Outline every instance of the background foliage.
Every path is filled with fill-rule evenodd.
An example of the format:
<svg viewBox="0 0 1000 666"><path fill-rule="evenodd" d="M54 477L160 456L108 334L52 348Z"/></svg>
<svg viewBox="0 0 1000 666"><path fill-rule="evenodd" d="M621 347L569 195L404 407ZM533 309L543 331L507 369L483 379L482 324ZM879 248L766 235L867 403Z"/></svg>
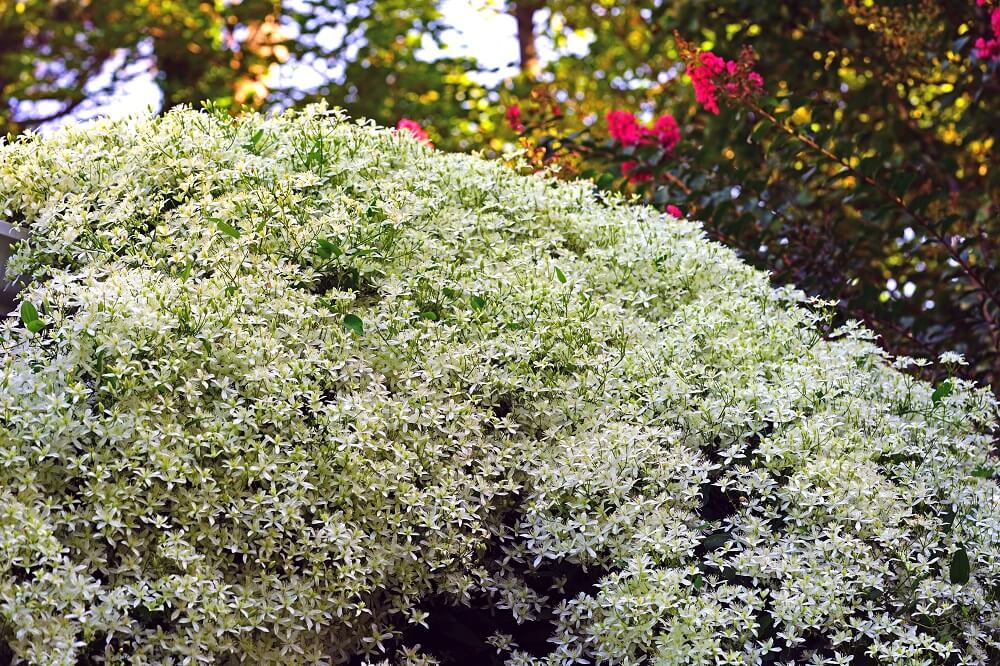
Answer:
<svg viewBox="0 0 1000 666"><path fill-rule="evenodd" d="M932 356L951 349L967 355L966 375L998 385L1000 373L1000 279L995 248L1000 200L993 134L999 124L997 58L979 57L976 41L991 38L992 5L974 2L820 0L759 3L749 0L635 2L536 0L504 6L519 26L520 74L486 85L481 65L471 58L420 59L420 45L442 39L445 28L438 1L245 0L240 3L174 2L0 1L0 131L18 132L79 110L136 71L134 63L154 68L166 105L214 100L235 110L240 105L286 107L322 98L388 126L408 117L425 126L436 146L445 150L484 150L495 156L511 146L524 147L537 169L557 166L565 176L588 175L603 189L630 190L659 207L676 206L755 265L838 304L839 318L862 318L895 353ZM717 116L696 103L674 32L696 47L732 60L750 46L765 84L760 97L722 106ZM652 146L625 146L611 139L604 118L613 109L634 113L644 123L669 112L679 122L680 142L671 152ZM587 53L540 62L536 42L543 36L559 46L575 31L592 39ZM650 178L629 183L621 163L636 162ZM287 72L310 71L309 86ZM521 115L504 122L512 107Z"/></svg>

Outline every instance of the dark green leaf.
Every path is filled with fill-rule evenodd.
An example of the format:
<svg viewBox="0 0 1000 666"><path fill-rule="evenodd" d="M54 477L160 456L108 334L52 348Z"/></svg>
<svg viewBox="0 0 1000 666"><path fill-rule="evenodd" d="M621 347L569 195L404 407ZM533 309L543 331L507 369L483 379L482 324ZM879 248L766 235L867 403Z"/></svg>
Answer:
<svg viewBox="0 0 1000 666"><path fill-rule="evenodd" d="M905 172L899 174L893 178L890 184L890 190L893 195L897 197L903 197L912 185L918 179L918 174Z"/></svg>
<svg viewBox="0 0 1000 666"><path fill-rule="evenodd" d="M437 321L439 318L437 313L433 311L425 311L420 314L420 317L426 320L433 321Z"/></svg>
<svg viewBox="0 0 1000 666"><path fill-rule="evenodd" d="M359 336L364 334L364 328L362 320L357 316L353 314L346 314L342 321L344 327Z"/></svg>
<svg viewBox="0 0 1000 666"><path fill-rule="evenodd" d="M710 552L719 548L730 540L730 536L728 533L720 532L721 533L712 534L705 538L702 544L706 551Z"/></svg>
<svg viewBox="0 0 1000 666"><path fill-rule="evenodd" d="M985 466L982 466L975 469L971 474L974 478L989 479L993 478L995 473L993 469Z"/></svg>
<svg viewBox="0 0 1000 666"><path fill-rule="evenodd" d="M929 192L916 197L909 205L912 210L918 213L923 213L931 202L938 198L939 193L935 192Z"/></svg>
<svg viewBox="0 0 1000 666"><path fill-rule="evenodd" d="M474 310L480 311L485 308L486 304L485 299L480 296L474 296L476 295L470 297L470 303Z"/></svg>
<svg viewBox="0 0 1000 666"><path fill-rule="evenodd" d="M555 271L556 276L560 283L566 283L567 279L565 275L557 265Z"/></svg>
<svg viewBox="0 0 1000 666"><path fill-rule="evenodd" d="M964 547L961 545L954 555L952 559L949 572L951 584L965 584L969 582L971 568L968 554Z"/></svg>

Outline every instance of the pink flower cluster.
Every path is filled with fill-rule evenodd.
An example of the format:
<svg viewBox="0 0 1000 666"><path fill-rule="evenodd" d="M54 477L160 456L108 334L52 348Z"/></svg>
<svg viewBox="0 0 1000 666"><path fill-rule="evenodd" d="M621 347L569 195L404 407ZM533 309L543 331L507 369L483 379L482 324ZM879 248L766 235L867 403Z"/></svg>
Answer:
<svg viewBox="0 0 1000 666"><path fill-rule="evenodd" d="M677 122L671 114L665 114L656 119L652 127L641 126L635 116L630 112L622 110L612 110L607 113L605 118L610 136L624 146L631 146L656 143L669 152L676 146L680 139L680 132Z"/></svg>
<svg viewBox="0 0 1000 666"><path fill-rule="evenodd" d="M515 132L520 133L524 132L525 126L521 118L521 107L517 104L513 104L506 109L505 118L509 125Z"/></svg>
<svg viewBox="0 0 1000 666"><path fill-rule="evenodd" d="M989 39L981 37L976 40L975 44L977 57L983 59L991 59L1000 57L1000 5L992 9L990 21L993 36ZM985 5L985 1L979 0L976 2L980 6Z"/></svg>
<svg viewBox="0 0 1000 666"><path fill-rule="evenodd" d="M724 95L736 99L742 99L753 95L763 87L763 79L760 74L752 70L743 57L740 61L725 60L711 52L701 52L696 62L690 69L689 74L694 88L696 101L713 114L719 114L718 97L720 87Z"/></svg>
<svg viewBox="0 0 1000 666"><path fill-rule="evenodd" d="M433 148L433 144L427 133L420 124L413 120L408 118L402 118L397 122L396 129L397 133L400 131L407 131L415 138L428 146Z"/></svg>
<svg viewBox="0 0 1000 666"><path fill-rule="evenodd" d="M668 152L672 151L680 141L680 130L675 118L669 114L662 115L656 119L651 127L641 125L633 113L623 110L609 110L605 117L609 133L614 140L627 147L642 145L658 145ZM651 171L634 160L626 160L620 165L621 173L632 183L650 182L654 177Z"/></svg>

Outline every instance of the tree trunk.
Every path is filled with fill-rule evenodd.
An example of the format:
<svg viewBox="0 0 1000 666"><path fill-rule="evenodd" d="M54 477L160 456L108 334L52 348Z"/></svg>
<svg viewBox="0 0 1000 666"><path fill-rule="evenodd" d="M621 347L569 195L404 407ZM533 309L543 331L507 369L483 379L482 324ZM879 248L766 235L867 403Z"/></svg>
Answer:
<svg viewBox="0 0 1000 666"><path fill-rule="evenodd" d="M542 2L516 2L513 13L517 24L517 34L519 45L520 66L522 74L532 80L537 78L541 69L536 48L534 28L534 14L545 4Z"/></svg>

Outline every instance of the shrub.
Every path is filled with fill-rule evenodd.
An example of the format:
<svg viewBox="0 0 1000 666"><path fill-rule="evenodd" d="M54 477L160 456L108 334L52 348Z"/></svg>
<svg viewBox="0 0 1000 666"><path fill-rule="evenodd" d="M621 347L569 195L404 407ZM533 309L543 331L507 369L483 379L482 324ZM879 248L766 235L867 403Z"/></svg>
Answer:
<svg viewBox="0 0 1000 666"><path fill-rule="evenodd" d="M998 406L990 393L957 378L931 386L899 371L917 360L889 358L858 325L827 329L828 308L790 288L777 289L692 224L596 195L591 184L520 176L498 164L434 151L407 133L359 125L315 106L304 112L242 120L179 109L159 119L101 123L17 141L0 149L0 212L31 230L9 273L33 275L19 311L0 332L0 637L17 658L34 663L327 663L361 659L435 663L416 638L447 634L438 621L449 604L492 611L498 631L485 641L513 664L749 663L779 660L984 663L1000 645L1000 515L990 437Z"/></svg>

